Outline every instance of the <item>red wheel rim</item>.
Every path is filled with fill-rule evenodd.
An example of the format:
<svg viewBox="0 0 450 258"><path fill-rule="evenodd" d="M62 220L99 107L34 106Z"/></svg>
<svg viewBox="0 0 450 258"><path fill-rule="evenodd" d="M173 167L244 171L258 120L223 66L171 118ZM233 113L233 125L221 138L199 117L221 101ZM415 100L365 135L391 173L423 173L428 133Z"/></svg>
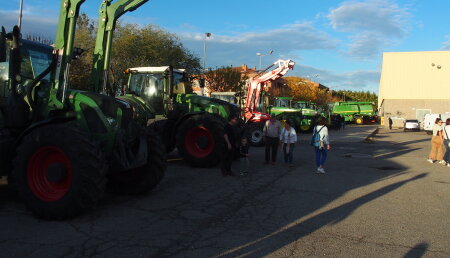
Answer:
<svg viewBox="0 0 450 258"><path fill-rule="evenodd" d="M63 151L56 147L52 146L44 146L37 150L31 157L28 163L27 170L27 178L28 184L32 192L40 199L47 202L52 202L61 199L69 190L72 184L72 168L69 160ZM59 165L64 167L66 172L63 178L57 182L50 181L47 175L47 171L51 165Z"/></svg>
<svg viewBox="0 0 450 258"><path fill-rule="evenodd" d="M206 128L201 126L199 127L195 127L189 130L185 138L185 146L190 155L196 158L201 158L205 157L211 153L214 147L214 139L212 133Z"/></svg>

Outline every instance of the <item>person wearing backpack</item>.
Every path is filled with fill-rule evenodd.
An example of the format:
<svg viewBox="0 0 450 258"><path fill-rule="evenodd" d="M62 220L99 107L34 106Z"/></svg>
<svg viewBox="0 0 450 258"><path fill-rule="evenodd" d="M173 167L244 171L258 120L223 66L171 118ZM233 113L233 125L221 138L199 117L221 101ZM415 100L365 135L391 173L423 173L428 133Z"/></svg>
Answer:
<svg viewBox="0 0 450 258"><path fill-rule="evenodd" d="M327 153L330 148L329 138L328 133L328 129L326 126L326 121L324 117L320 117L317 121L317 126L314 127L311 145L315 148L316 162L317 169L316 173L321 174L325 174L324 165L327 158Z"/></svg>

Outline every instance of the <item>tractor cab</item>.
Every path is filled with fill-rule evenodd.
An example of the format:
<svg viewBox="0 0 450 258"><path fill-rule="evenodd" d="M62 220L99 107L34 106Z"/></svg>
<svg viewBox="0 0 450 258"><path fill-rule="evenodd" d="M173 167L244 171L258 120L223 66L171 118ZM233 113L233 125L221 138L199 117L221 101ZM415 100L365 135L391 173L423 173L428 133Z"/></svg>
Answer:
<svg viewBox="0 0 450 258"><path fill-rule="evenodd" d="M152 108L156 115L162 115L171 109L169 99L175 94L182 94L186 92L185 87L186 78L184 69L172 69L168 66L164 66L160 67L142 67L126 69L125 73L129 74L128 81L125 91L125 95L133 95L141 98L147 106Z"/></svg>

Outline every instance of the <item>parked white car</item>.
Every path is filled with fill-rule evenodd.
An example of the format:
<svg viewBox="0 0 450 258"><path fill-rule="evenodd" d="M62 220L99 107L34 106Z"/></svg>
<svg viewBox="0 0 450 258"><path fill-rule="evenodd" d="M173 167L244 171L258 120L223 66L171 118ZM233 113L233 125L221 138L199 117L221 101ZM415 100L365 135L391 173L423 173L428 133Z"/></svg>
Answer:
<svg viewBox="0 0 450 258"><path fill-rule="evenodd" d="M410 130L413 131L420 131L420 122L416 119L406 119L404 123L404 131Z"/></svg>

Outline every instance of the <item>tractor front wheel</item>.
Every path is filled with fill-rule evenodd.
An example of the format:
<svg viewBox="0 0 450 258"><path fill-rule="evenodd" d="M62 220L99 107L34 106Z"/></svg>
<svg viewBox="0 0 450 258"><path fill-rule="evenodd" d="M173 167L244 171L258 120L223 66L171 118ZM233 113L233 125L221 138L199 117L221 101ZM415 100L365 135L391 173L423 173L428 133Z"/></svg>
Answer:
<svg viewBox="0 0 450 258"><path fill-rule="evenodd" d="M99 147L74 126L67 124L46 125L36 129L23 138L21 143L17 150L17 154L14 161L14 169L12 175L16 181L19 193L29 209L38 217L45 219L63 219L77 215L86 209L94 206L102 197L105 191L107 166L106 161Z"/></svg>
<svg viewBox="0 0 450 258"><path fill-rule="evenodd" d="M196 115L189 118L184 121L179 128L176 138L178 151L185 161L191 165L197 167L211 167L219 163L224 144L224 124L220 120L213 116L206 114L202 115Z"/></svg>
<svg viewBox="0 0 450 258"><path fill-rule="evenodd" d="M140 167L123 171L111 171L109 177L109 188L114 192L122 194L142 194L147 192L156 187L164 177L166 168L166 152L162 142L159 138L158 134L148 129L147 134L147 163Z"/></svg>

